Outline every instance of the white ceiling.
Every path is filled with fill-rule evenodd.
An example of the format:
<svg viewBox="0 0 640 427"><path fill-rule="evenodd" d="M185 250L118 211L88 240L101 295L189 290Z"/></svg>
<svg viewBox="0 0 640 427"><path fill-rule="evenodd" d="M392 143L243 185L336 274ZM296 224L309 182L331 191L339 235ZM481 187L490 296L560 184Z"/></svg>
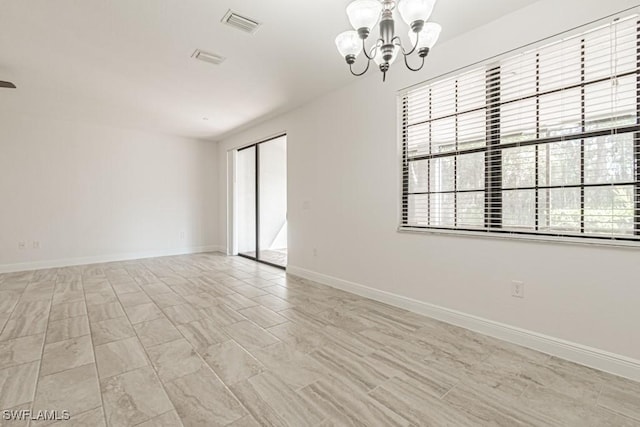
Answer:
<svg viewBox="0 0 640 427"><path fill-rule="evenodd" d="M211 139L258 119L284 111L353 81L333 42L335 35L349 27L344 10L348 0L0 0L0 80L14 81L18 90L0 89L0 111L14 111L35 116L84 121L193 137ZM443 25L442 41L454 37L535 1L530 0L439 0L432 18ZM229 8L264 23L254 36L222 24L220 20ZM218 67L189 58L196 48L226 56L226 62Z"/></svg>

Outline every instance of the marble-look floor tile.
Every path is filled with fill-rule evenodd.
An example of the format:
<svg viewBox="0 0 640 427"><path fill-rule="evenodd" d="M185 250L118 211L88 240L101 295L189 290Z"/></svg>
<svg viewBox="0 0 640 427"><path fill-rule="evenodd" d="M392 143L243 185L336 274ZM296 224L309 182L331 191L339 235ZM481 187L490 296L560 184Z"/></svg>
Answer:
<svg viewBox="0 0 640 427"><path fill-rule="evenodd" d="M142 286L142 290L148 295L156 295L166 293L171 293L172 291L166 284L159 282L158 283L154 283Z"/></svg>
<svg viewBox="0 0 640 427"><path fill-rule="evenodd" d="M218 297L212 295L212 294L205 292L198 293L189 295L182 297L190 304L196 308L205 308L213 306L220 304L219 303Z"/></svg>
<svg viewBox="0 0 640 427"><path fill-rule="evenodd" d="M228 425L227 427L260 427L261 423L260 425L251 415L248 415Z"/></svg>
<svg viewBox="0 0 640 427"><path fill-rule="evenodd" d="M38 334L29 336L22 337L6 341L0 341L0 369L2 369L38 360L41 358L44 340L44 334Z"/></svg>
<svg viewBox="0 0 640 427"><path fill-rule="evenodd" d="M520 417L520 421L533 421L551 423L559 425L596 427L603 426L617 426L624 425L626 417L619 416L615 413L594 405L587 404L580 400L562 393L553 389L537 386L530 386L517 402L521 407L514 417ZM512 407L502 408L503 412L512 411Z"/></svg>
<svg viewBox="0 0 640 427"><path fill-rule="evenodd" d="M0 370L0 409L7 408L11 408L17 405L33 401L38 373L39 362L36 361L7 368Z"/></svg>
<svg viewBox="0 0 640 427"><path fill-rule="evenodd" d="M0 333L4 328L9 319L10 315L8 314L0 314Z"/></svg>
<svg viewBox="0 0 640 427"><path fill-rule="evenodd" d="M28 427L30 421L28 417L23 417L21 418L17 415L23 411L30 411L32 406L32 402L27 402L12 408L7 408L2 410L2 416L0 416L0 427ZM13 418L11 420L11 414L13 414ZM10 419L5 419L8 415Z"/></svg>
<svg viewBox="0 0 640 427"><path fill-rule="evenodd" d="M384 346L367 337L355 332L348 331L343 329L332 326L325 326L322 331L334 344L343 348L344 349L360 356L365 356L370 355Z"/></svg>
<svg viewBox="0 0 640 427"><path fill-rule="evenodd" d="M318 313L315 317L319 320L327 324L354 332L362 331L362 330L374 327L375 323L364 318L357 313L343 308L334 308Z"/></svg>
<svg viewBox="0 0 640 427"><path fill-rule="evenodd" d="M97 322L120 317L126 316L122 307L119 302L113 302L104 304L93 305L87 306L89 318L91 322Z"/></svg>
<svg viewBox="0 0 640 427"><path fill-rule="evenodd" d="M231 386L231 389L235 395L256 420L260 420L263 425L270 425L299 427L316 425L324 419L323 414L315 407L300 397L285 384L275 375L269 372L265 372Z"/></svg>
<svg viewBox="0 0 640 427"><path fill-rule="evenodd" d="M134 324L157 319L165 317L163 313L158 306L154 303L148 303L125 308L125 311L131 323Z"/></svg>
<svg viewBox="0 0 640 427"><path fill-rule="evenodd" d="M223 330L237 342L249 351L259 349L279 342L278 339L263 329L248 321L244 321L223 327Z"/></svg>
<svg viewBox="0 0 640 427"><path fill-rule="evenodd" d="M323 329L328 326L326 323L321 321L314 316L307 313L302 312L295 308L289 309L278 312L278 313L286 318L290 321L297 324L304 326L311 329Z"/></svg>
<svg viewBox="0 0 640 427"><path fill-rule="evenodd" d="M330 375L341 379L348 382L359 389L363 392L369 392L383 383L390 378L385 371L369 361L365 358L343 350L336 346L328 345L309 354L310 357Z"/></svg>
<svg viewBox="0 0 640 427"><path fill-rule="evenodd" d="M527 379L540 387L551 388L562 394L579 400L590 405L595 405L602 387L603 374L593 369L568 362L560 361L559 359L551 358L548 363L541 364L531 363L522 371L521 376Z"/></svg>
<svg viewBox="0 0 640 427"><path fill-rule="evenodd" d="M261 327L266 328L280 324L288 321L288 319L272 311L267 308L260 306L255 306L244 309L237 311L241 314Z"/></svg>
<svg viewBox="0 0 640 427"><path fill-rule="evenodd" d="M47 326L47 322L50 308L50 301L37 301L21 302L19 301L16 305L13 312L4 327L0 336L0 341L4 341L20 337L38 334L44 332Z"/></svg>
<svg viewBox="0 0 640 427"><path fill-rule="evenodd" d="M68 290L61 292L54 292L52 300L52 304L57 305L57 304L73 302L84 301L85 299L85 292L81 289L76 290Z"/></svg>
<svg viewBox="0 0 640 427"><path fill-rule="evenodd" d="M30 301L47 300L47 301L52 299L55 283L53 282L46 282L42 283L33 283L29 284L20 297L20 301L25 302Z"/></svg>
<svg viewBox="0 0 640 427"><path fill-rule="evenodd" d="M286 300L293 304L295 309L303 313L310 315L314 315L322 312L332 308L331 305L325 303L319 298L315 298L310 295L306 295L302 296L292 296Z"/></svg>
<svg viewBox="0 0 640 427"><path fill-rule="evenodd" d="M163 308L186 303L186 300L177 294L172 291L171 293L165 293L154 295L149 295L152 300L161 308Z"/></svg>
<svg viewBox="0 0 640 427"><path fill-rule="evenodd" d="M383 369L388 369L387 374L395 370L408 377L418 379L425 387L429 387L435 395L442 397L455 385L460 381L454 372L448 372L437 368L419 359L414 355L405 353L399 350L387 347L370 354L370 359L378 364L377 366Z"/></svg>
<svg viewBox="0 0 640 427"><path fill-rule="evenodd" d="M220 326L211 320L209 319L201 319L190 323L182 324L177 326L178 329L191 344L195 348L199 350L228 340L229 336L221 330Z"/></svg>
<svg viewBox="0 0 640 427"><path fill-rule="evenodd" d="M200 319L205 316L196 308L190 304L182 304L163 308L163 311L168 318L175 324L182 324L192 322Z"/></svg>
<svg viewBox="0 0 640 427"><path fill-rule="evenodd" d="M100 345L95 347L95 353L99 376L102 379L143 367L148 365L147 357L137 338L135 337Z"/></svg>
<svg viewBox="0 0 640 427"><path fill-rule="evenodd" d="M301 296L305 294L300 291L300 286L292 287L284 285L279 285L273 282L272 286L260 288L271 295L276 296L284 300L289 300L287 299L293 296Z"/></svg>
<svg viewBox="0 0 640 427"><path fill-rule="evenodd" d="M639 426L640 389L636 383L304 279L240 258L208 253L0 275L0 409L69 409L71 421L44 425L105 425L105 412L111 425L176 426L184 425L227 426L285 425L325 427L355 425L446 425Z"/></svg>
<svg viewBox="0 0 640 427"><path fill-rule="evenodd" d="M139 369L109 378L101 381L101 389L103 397L105 414L109 426L133 426L147 421L174 409L163 388L150 366Z"/></svg>
<svg viewBox="0 0 640 427"><path fill-rule="evenodd" d="M40 372L40 376L44 376L77 367L94 363L94 358L91 337L88 335L74 338L45 345Z"/></svg>
<svg viewBox="0 0 640 427"><path fill-rule="evenodd" d="M46 339L47 344L81 336L90 334L88 318L84 316L69 318L49 323L47 330Z"/></svg>
<svg viewBox="0 0 640 427"><path fill-rule="evenodd" d="M185 427L194 426L225 426L247 415L246 411L237 399L207 367L199 371L172 381L166 385L167 391Z"/></svg>
<svg viewBox="0 0 640 427"><path fill-rule="evenodd" d="M134 292L130 293L122 294L118 297L123 307L129 307L143 304L147 304L152 302L150 298L142 291L137 291L139 292Z"/></svg>
<svg viewBox="0 0 640 427"><path fill-rule="evenodd" d="M306 404L315 408L325 418L337 421L336 425L359 425L366 426L373 425L396 426L407 426L411 425L409 420L365 394L361 393L336 379L323 379L302 389L300 393Z"/></svg>
<svg viewBox="0 0 640 427"><path fill-rule="evenodd" d="M224 326L240 322L247 319L236 311L224 305L218 305L205 308L201 308L200 311L204 317L210 319L214 322L219 326Z"/></svg>
<svg viewBox="0 0 640 427"><path fill-rule="evenodd" d="M213 345L201 350L201 354L203 358L222 380L225 384L230 385L243 381L265 370L264 366L248 352L232 340Z"/></svg>
<svg viewBox="0 0 640 427"><path fill-rule="evenodd" d="M330 342L330 338L316 329L312 329L294 322L288 322L265 329L281 341L292 342L298 351L305 353L309 353L325 346Z"/></svg>
<svg viewBox="0 0 640 427"><path fill-rule="evenodd" d="M96 346L111 342L116 341L135 336L135 332L133 328L126 317L120 317L118 318L110 319L94 323L91 327L91 331L94 345Z"/></svg>
<svg viewBox="0 0 640 427"><path fill-rule="evenodd" d="M476 421L486 423L488 420L497 425L553 425L553 418L545 414L538 414L528 406L520 405L516 399L505 399L503 394L499 392L494 392L488 387L479 387L475 384L461 383L451 389L443 398L445 402L466 417Z"/></svg>
<svg viewBox="0 0 640 427"><path fill-rule="evenodd" d="M51 311L49 321L53 321L60 320L72 317L86 316L87 312L86 305L84 301L77 301L75 302L67 303L63 303L51 306Z"/></svg>
<svg viewBox="0 0 640 427"><path fill-rule="evenodd" d="M250 299L269 294L261 289L248 284L243 286L233 287L233 291L245 297Z"/></svg>
<svg viewBox="0 0 640 427"><path fill-rule="evenodd" d="M94 364L90 364L42 377L39 380L37 392L33 407L35 410L56 409L63 410L68 410L70 414L78 414L101 406L101 400L96 369Z"/></svg>
<svg viewBox="0 0 640 427"><path fill-rule="evenodd" d="M107 288L98 291L92 292L86 292L85 297L87 305L98 305L117 302L118 300L116 295L112 288Z"/></svg>
<svg viewBox="0 0 640 427"><path fill-rule="evenodd" d="M2 291L0 286L0 314L10 314L13 310L17 303L20 298L21 292L13 290L14 291Z"/></svg>
<svg viewBox="0 0 640 427"><path fill-rule="evenodd" d="M610 378L604 384L598 400L598 405L620 414L630 417L640 422L640 383L620 378Z"/></svg>
<svg viewBox="0 0 640 427"><path fill-rule="evenodd" d="M516 366L510 367L507 365L499 365L500 359L492 359L483 361L464 370L464 374L460 378L462 384L483 388L490 388L492 392L502 394L504 399L515 398L519 397L530 386L534 384L530 379L522 375L522 371L526 369L526 365L518 370Z"/></svg>
<svg viewBox="0 0 640 427"><path fill-rule="evenodd" d="M145 348L176 340L182 338L182 336L169 320L165 318L158 319L140 323L134 325L134 328L141 342Z"/></svg>
<svg viewBox="0 0 640 427"><path fill-rule="evenodd" d="M204 363L189 343L184 339L174 341L151 347L147 350L152 363L160 379L164 382L168 382L178 378L198 371L204 367Z"/></svg>
<svg viewBox="0 0 640 427"><path fill-rule="evenodd" d="M255 287L260 288L268 287L273 285L273 282L264 278L253 276L254 277L249 277L242 279L245 282ZM268 276L271 277L273 276Z"/></svg>
<svg viewBox="0 0 640 427"><path fill-rule="evenodd" d="M283 299L274 295L269 294L252 298L256 302L262 306L268 308L273 311L277 312L293 308L293 305L289 303Z"/></svg>
<svg viewBox="0 0 640 427"><path fill-rule="evenodd" d="M324 369L322 365L308 355L298 351L293 343L289 342L280 342L273 345L257 350L253 350L252 353L264 366L277 376L292 389L297 390L318 380L327 376L330 373Z"/></svg>
<svg viewBox="0 0 640 427"><path fill-rule="evenodd" d="M122 296L123 294L141 292L142 288L134 282L132 283L127 282L125 283L120 283L112 284L112 287L117 296Z"/></svg>
<svg viewBox="0 0 640 427"><path fill-rule="evenodd" d="M405 418L414 425L441 426L475 426L484 424L489 421L465 416L463 412L456 410L445 401L434 395L431 389L423 387L420 382L408 377L394 377L370 392L369 395L380 404Z"/></svg>
<svg viewBox="0 0 640 427"><path fill-rule="evenodd" d="M227 295L219 298L220 302L234 310L239 310L250 307L259 305L258 303L252 300L241 295L236 293L236 294Z"/></svg>
<svg viewBox="0 0 640 427"><path fill-rule="evenodd" d="M207 280L202 280L203 284L202 288L205 292L209 293L214 296L219 297L233 294L237 291L223 284L217 282L213 280L209 281L212 283L203 283ZM200 277L199 280L204 278Z"/></svg>
<svg viewBox="0 0 640 427"><path fill-rule="evenodd" d="M70 414L70 420L61 420L50 425L53 427L102 427L106 426L103 408L102 406L79 414ZM41 423L32 423L32 425L38 426Z"/></svg>
<svg viewBox="0 0 640 427"><path fill-rule="evenodd" d="M410 331L416 331L422 327L421 319L412 313L408 312L405 310L378 303L377 305L364 305L362 309L357 311L361 316L368 321L376 323L380 328L389 328L393 330Z"/></svg>
<svg viewBox="0 0 640 427"><path fill-rule="evenodd" d="M141 424L139 424L135 427L182 427L183 424L178 415L176 411L171 411L153 418Z"/></svg>

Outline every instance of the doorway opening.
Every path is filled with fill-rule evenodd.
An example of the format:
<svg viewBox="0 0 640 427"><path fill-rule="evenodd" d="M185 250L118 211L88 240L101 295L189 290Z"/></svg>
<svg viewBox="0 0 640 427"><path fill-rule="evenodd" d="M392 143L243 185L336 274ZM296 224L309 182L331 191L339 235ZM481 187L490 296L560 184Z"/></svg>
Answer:
<svg viewBox="0 0 640 427"><path fill-rule="evenodd" d="M236 199L235 226L236 246L238 255L284 269L287 264L287 145L286 134L236 150L235 195Z"/></svg>

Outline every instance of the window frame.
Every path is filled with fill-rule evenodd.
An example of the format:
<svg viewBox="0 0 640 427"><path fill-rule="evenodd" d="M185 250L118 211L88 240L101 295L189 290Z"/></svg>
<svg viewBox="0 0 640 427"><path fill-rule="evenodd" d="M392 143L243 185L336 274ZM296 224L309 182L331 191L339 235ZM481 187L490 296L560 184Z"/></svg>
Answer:
<svg viewBox="0 0 640 427"><path fill-rule="evenodd" d="M568 32L519 48L478 63L406 88L398 92L398 134L400 165L400 189L399 232L437 234L564 243L629 247L640 248L640 13L634 8L621 14L603 19L592 25L586 25ZM532 48L537 48L564 37L579 35L606 22L611 23L622 17L628 17L634 13L636 44L636 69L621 74L616 77L635 75L636 93L635 124L612 128L587 131L585 113L585 88L601 81L608 81L611 77L585 82L585 39L580 40L581 50L580 84L564 86L556 90L540 92L539 52L536 52L536 93L505 102L500 101L500 61ZM487 100L485 125L486 129L486 146L458 151L456 134L456 151L434 154L430 149L428 154L409 157L408 127L405 122L408 111L408 94L410 90L431 85L447 78L457 78L473 68L483 68L486 73ZM437 192L431 190L430 159L452 157L456 160L459 155L475 153L485 153L484 224L482 228L464 228L454 222L454 226L423 225L409 225L409 186L410 162L427 160L428 196ZM535 146L535 184L531 188L518 186L518 190L535 190L535 231L502 229L502 152L507 148ZM633 236L585 234L585 188L592 188L619 186L633 186ZM631 135L635 168L634 174L635 182L585 183L585 141L591 138L617 134ZM540 138L540 99L542 95L569 89L575 87L580 89L581 103L581 133ZM539 231L539 191L555 188L579 188L581 197L580 204L580 232ZM580 140L580 184L570 185L539 185L538 162L538 148L556 142ZM501 143L500 124L500 114L493 115L492 111L497 108L498 114L502 105L528 98L535 99L536 109L536 136L524 142ZM429 224L431 214L429 206L431 197L427 197L427 217ZM497 82L497 93L491 93L489 88ZM454 186L456 198L461 192ZM456 124L459 114L456 108ZM454 180L458 172L454 170Z"/></svg>

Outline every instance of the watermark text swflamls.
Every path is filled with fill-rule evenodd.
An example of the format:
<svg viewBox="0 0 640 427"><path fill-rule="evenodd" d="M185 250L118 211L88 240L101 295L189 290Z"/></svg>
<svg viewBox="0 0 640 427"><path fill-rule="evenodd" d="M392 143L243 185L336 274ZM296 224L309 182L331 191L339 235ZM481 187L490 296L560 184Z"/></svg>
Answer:
<svg viewBox="0 0 640 427"><path fill-rule="evenodd" d="M37 421L66 421L71 419L70 414L68 410L41 410L37 411L27 410L2 410L2 419L6 421L28 420Z"/></svg>

